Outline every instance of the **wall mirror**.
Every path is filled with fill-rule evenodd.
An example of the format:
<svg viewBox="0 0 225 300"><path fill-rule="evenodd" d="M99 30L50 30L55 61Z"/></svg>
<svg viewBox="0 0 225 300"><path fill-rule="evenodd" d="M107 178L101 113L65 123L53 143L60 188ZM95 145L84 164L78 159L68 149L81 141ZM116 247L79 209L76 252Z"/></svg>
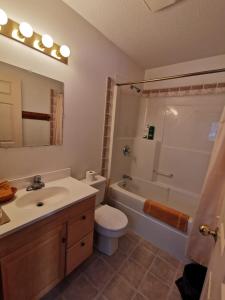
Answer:
<svg viewBox="0 0 225 300"><path fill-rule="evenodd" d="M56 145L61 145L63 142L63 118L64 96L64 85L63 83L41 75L1 62L0 63L0 148L31 146Z"/></svg>

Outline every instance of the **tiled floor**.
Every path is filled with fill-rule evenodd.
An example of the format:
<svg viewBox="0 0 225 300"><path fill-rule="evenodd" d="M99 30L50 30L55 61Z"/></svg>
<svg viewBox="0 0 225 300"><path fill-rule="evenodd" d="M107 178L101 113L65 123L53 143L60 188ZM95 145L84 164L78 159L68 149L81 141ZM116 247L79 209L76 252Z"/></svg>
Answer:
<svg viewBox="0 0 225 300"><path fill-rule="evenodd" d="M111 257L106 256L96 251L90 258L41 300L133 300L177 300L181 299L178 291L174 283L176 279L180 277L184 266L174 258L144 240L130 231L127 235L121 238L119 242L119 250Z"/></svg>

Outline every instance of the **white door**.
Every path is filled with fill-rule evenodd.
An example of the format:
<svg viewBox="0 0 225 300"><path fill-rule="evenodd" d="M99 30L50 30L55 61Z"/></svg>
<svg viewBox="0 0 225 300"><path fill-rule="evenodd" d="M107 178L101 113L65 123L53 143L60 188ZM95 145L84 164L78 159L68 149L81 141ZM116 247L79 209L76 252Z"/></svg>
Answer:
<svg viewBox="0 0 225 300"><path fill-rule="evenodd" d="M22 115L21 94L21 84L20 80L19 80L1 72L0 75L0 147L15 147L22 146Z"/></svg>
<svg viewBox="0 0 225 300"><path fill-rule="evenodd" d="M223 206L221 210L220 215L218 215L219 227L218 225L217 241L215 242L215 246L213 251L211 257L209 264L206 278L204 286L201 297L201 300L225 300L225 232L224 228L225 224L225 190L224 195ZM206 236L206 238L213 238L210 236Z"/></svg>

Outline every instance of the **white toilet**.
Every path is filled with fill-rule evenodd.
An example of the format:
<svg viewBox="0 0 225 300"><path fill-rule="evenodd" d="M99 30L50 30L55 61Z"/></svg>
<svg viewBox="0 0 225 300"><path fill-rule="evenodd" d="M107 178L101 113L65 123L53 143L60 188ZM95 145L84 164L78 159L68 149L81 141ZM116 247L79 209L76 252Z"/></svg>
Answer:
<svg viewBox="0 0 225 300"><path fill-rule="evenodd" d="M105 190L106 186L106 178L101 176L97 175L95 181L90 182L84 181L86 183L90 185L99 190L98 194L96 196L95 222L95 228L96 236L95 247L101 252L109 256L113 254L118 248L118 239L126 233L128 222L127 216L121 211L106 204L105 205L101 205L104 199Z"/></svg>

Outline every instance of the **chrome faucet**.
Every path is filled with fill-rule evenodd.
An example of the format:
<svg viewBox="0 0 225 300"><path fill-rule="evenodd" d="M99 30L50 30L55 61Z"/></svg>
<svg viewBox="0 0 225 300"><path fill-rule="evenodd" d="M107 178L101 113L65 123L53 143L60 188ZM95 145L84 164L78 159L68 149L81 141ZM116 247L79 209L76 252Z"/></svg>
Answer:
<svg viewBox="0 0 225 300"><path fill-rule="evenodd" d="M125 174L121 177L124 179L132 180L132 177L128 175Z"/></svg>
<svg viewBox="0 0 225 300"><path fill-rule="evenodd" d="M35 177L34 175L33 181L34 182L25 189L28 191L30 191L40 189L44 187L45 185L45 184L43 181L42 183L42 179L40 175L36 175Z"/></svg>

